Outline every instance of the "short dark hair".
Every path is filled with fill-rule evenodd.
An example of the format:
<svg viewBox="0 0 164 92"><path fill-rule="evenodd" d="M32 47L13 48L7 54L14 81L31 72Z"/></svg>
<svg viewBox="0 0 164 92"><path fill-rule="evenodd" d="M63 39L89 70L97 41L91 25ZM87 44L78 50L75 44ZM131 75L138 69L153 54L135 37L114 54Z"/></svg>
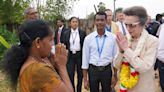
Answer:
<svg viewBox="0 0 164 92"><path fill-rule="evenodd" d="M148 16L145 8L141 6L134 6L129 8L128 8L124 10L124 14L127 16L137 16L139 19L141 27L142 26L144 26L147 20L147 16Z"/></svg>
<svg viewBox="0 0 164 92"><path fill-rule="evenodd" d="M69 21L70 23L74 18L77 19L79 22L79 18L78 18L74 16L70 18Z"/></svg>
<svg viewBox="0 0 164 92"><path fill-rule="evenodd" d="M63 23L66 21L63 19L57 19L57 21L61 21Z"/></svg>
<svg viewBox="0 0 164 92"><path fill-rule="evenodd" d="M99 12L97 12L94 17L94 21L96 17L96 15L104 15L106 20L107 18L107 16L105 12L101 11Z"/></svg>
<svg viewBox="0 0 164 92"><path fill-rule="evenodd" d="M156 21L157 21L162 18L162 14L157 14L156 17Z"/></svg>
<svg viewBox="0 0 164 92"><path fill-rule="evenodd" d="M118 10L117 8L115 12L118 13L123 13L123 9L122 8L118 8Z"/></svg>

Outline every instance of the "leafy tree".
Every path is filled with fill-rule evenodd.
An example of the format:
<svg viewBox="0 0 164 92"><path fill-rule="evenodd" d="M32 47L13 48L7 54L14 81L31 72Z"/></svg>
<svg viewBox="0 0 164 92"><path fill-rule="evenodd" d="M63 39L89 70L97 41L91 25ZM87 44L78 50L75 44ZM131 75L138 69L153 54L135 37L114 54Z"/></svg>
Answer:
<svg viewBox="0 0 164 92"><path fill-rule="evenodd" d="M94 20L94 17L95 13L93 12L89 14L89 16L88 14L86 18L89 19Z"/></svg>
<svg viewBox="0 0 164 92"><path fill-rule="evenodd" d="M164 16L164 13L161 14Z"/></svg>
<svg viewBox="0 0 164 92"><path fill-rule="evenodd" d="M35 2L37 6L36 6L39 12L40 16L40 18L51 21L55 21L57 18L61 18L65 17L71 12L73 4L74 1L77 1L75 0L32 0L29 2Z"/></svg>
<svg viewBox="0 0 164 92"><path fill-rule="evenodd" d="M25 8L29 5L29 1L27 0L0 0L0 19L3 24L7 24L20 23L23 19L23 13Z"/></svg>
<svg viewBox="0 0 164 92"><path fill-rule="evenodd" d="M16 31L11 32L6 30L6 29L5 25L4 27L0 26L0 70L2 67L2 63L4 62L1 61L4 53L7 49L11 47L11 45L16 44L14 43L18 42L18 39L16 33L15 34Z"/></svg>
<svg viewBox="0 0 164 92"><path fill-rule="evenodd" d="M6 40L0 35L0 42L4 47L9 48L10 48L10 46Z"/></svg>
<svg viewBox="0 0 164 92"><path fill-rule="evenodd" d="M71 11L73 5L73 1L74 2L79 0L0 0L0 19L2 24L6 24L21 23L23 20L23 13L25 9L26 8L30 6L36 7L38 9L39 13L41 19L50 20L54 20L58 17L64 17L68 15Z"/></svg>
<svg viewBox="0 0 164 92"><path fill-rule="evenodd" d="M105 4L102 2L100 2L97 7L98 7L98 11L105 11L106 9Z"/></svg>

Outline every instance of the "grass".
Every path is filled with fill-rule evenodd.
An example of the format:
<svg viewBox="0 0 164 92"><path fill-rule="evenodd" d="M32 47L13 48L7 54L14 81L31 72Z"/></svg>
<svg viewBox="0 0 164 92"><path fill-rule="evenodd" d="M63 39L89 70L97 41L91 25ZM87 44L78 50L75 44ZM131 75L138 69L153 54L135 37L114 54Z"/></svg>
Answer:
<svg viewBox="0 0 164 92"><path fill-rule="evenodd" d="M9 85L9 82L6 78L6 77L2 72L1 70L0 72L0 92L12 92L12 91Z"/></svg>

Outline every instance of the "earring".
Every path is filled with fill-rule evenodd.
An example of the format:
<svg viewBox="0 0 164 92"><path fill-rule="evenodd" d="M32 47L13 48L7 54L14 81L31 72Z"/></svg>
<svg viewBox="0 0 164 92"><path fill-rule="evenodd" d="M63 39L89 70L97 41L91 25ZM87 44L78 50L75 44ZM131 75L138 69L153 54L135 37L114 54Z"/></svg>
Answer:
<svg viewBox="0 0 164 92"><path fill-rule="evenodd" d="M40 48L40 46L37 46L37 48Z"/></svg>

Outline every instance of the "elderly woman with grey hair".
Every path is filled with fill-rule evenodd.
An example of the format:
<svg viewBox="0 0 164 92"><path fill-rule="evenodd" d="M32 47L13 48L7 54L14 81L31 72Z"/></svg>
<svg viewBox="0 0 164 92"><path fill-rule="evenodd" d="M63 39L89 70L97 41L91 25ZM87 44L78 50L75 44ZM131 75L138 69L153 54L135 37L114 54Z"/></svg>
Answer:
<svg viewBox="0 0 164 92"><path fill-rule="evenodd" d="M118 46L120 51L117 58L113 64L119 71L120 77L119 75L120 88L120 92L155 92L154 72L154 69L153 69L155 62L157 49L158 45L158 41L156 37L153 36L148 34L144 27L147 20L147 13L144 7L138 6L134 6L125 10L124 12L126 16L125 20L125 24L130 35L126 37L121 33L117 33L116 37L117 39Z"/></svg>

